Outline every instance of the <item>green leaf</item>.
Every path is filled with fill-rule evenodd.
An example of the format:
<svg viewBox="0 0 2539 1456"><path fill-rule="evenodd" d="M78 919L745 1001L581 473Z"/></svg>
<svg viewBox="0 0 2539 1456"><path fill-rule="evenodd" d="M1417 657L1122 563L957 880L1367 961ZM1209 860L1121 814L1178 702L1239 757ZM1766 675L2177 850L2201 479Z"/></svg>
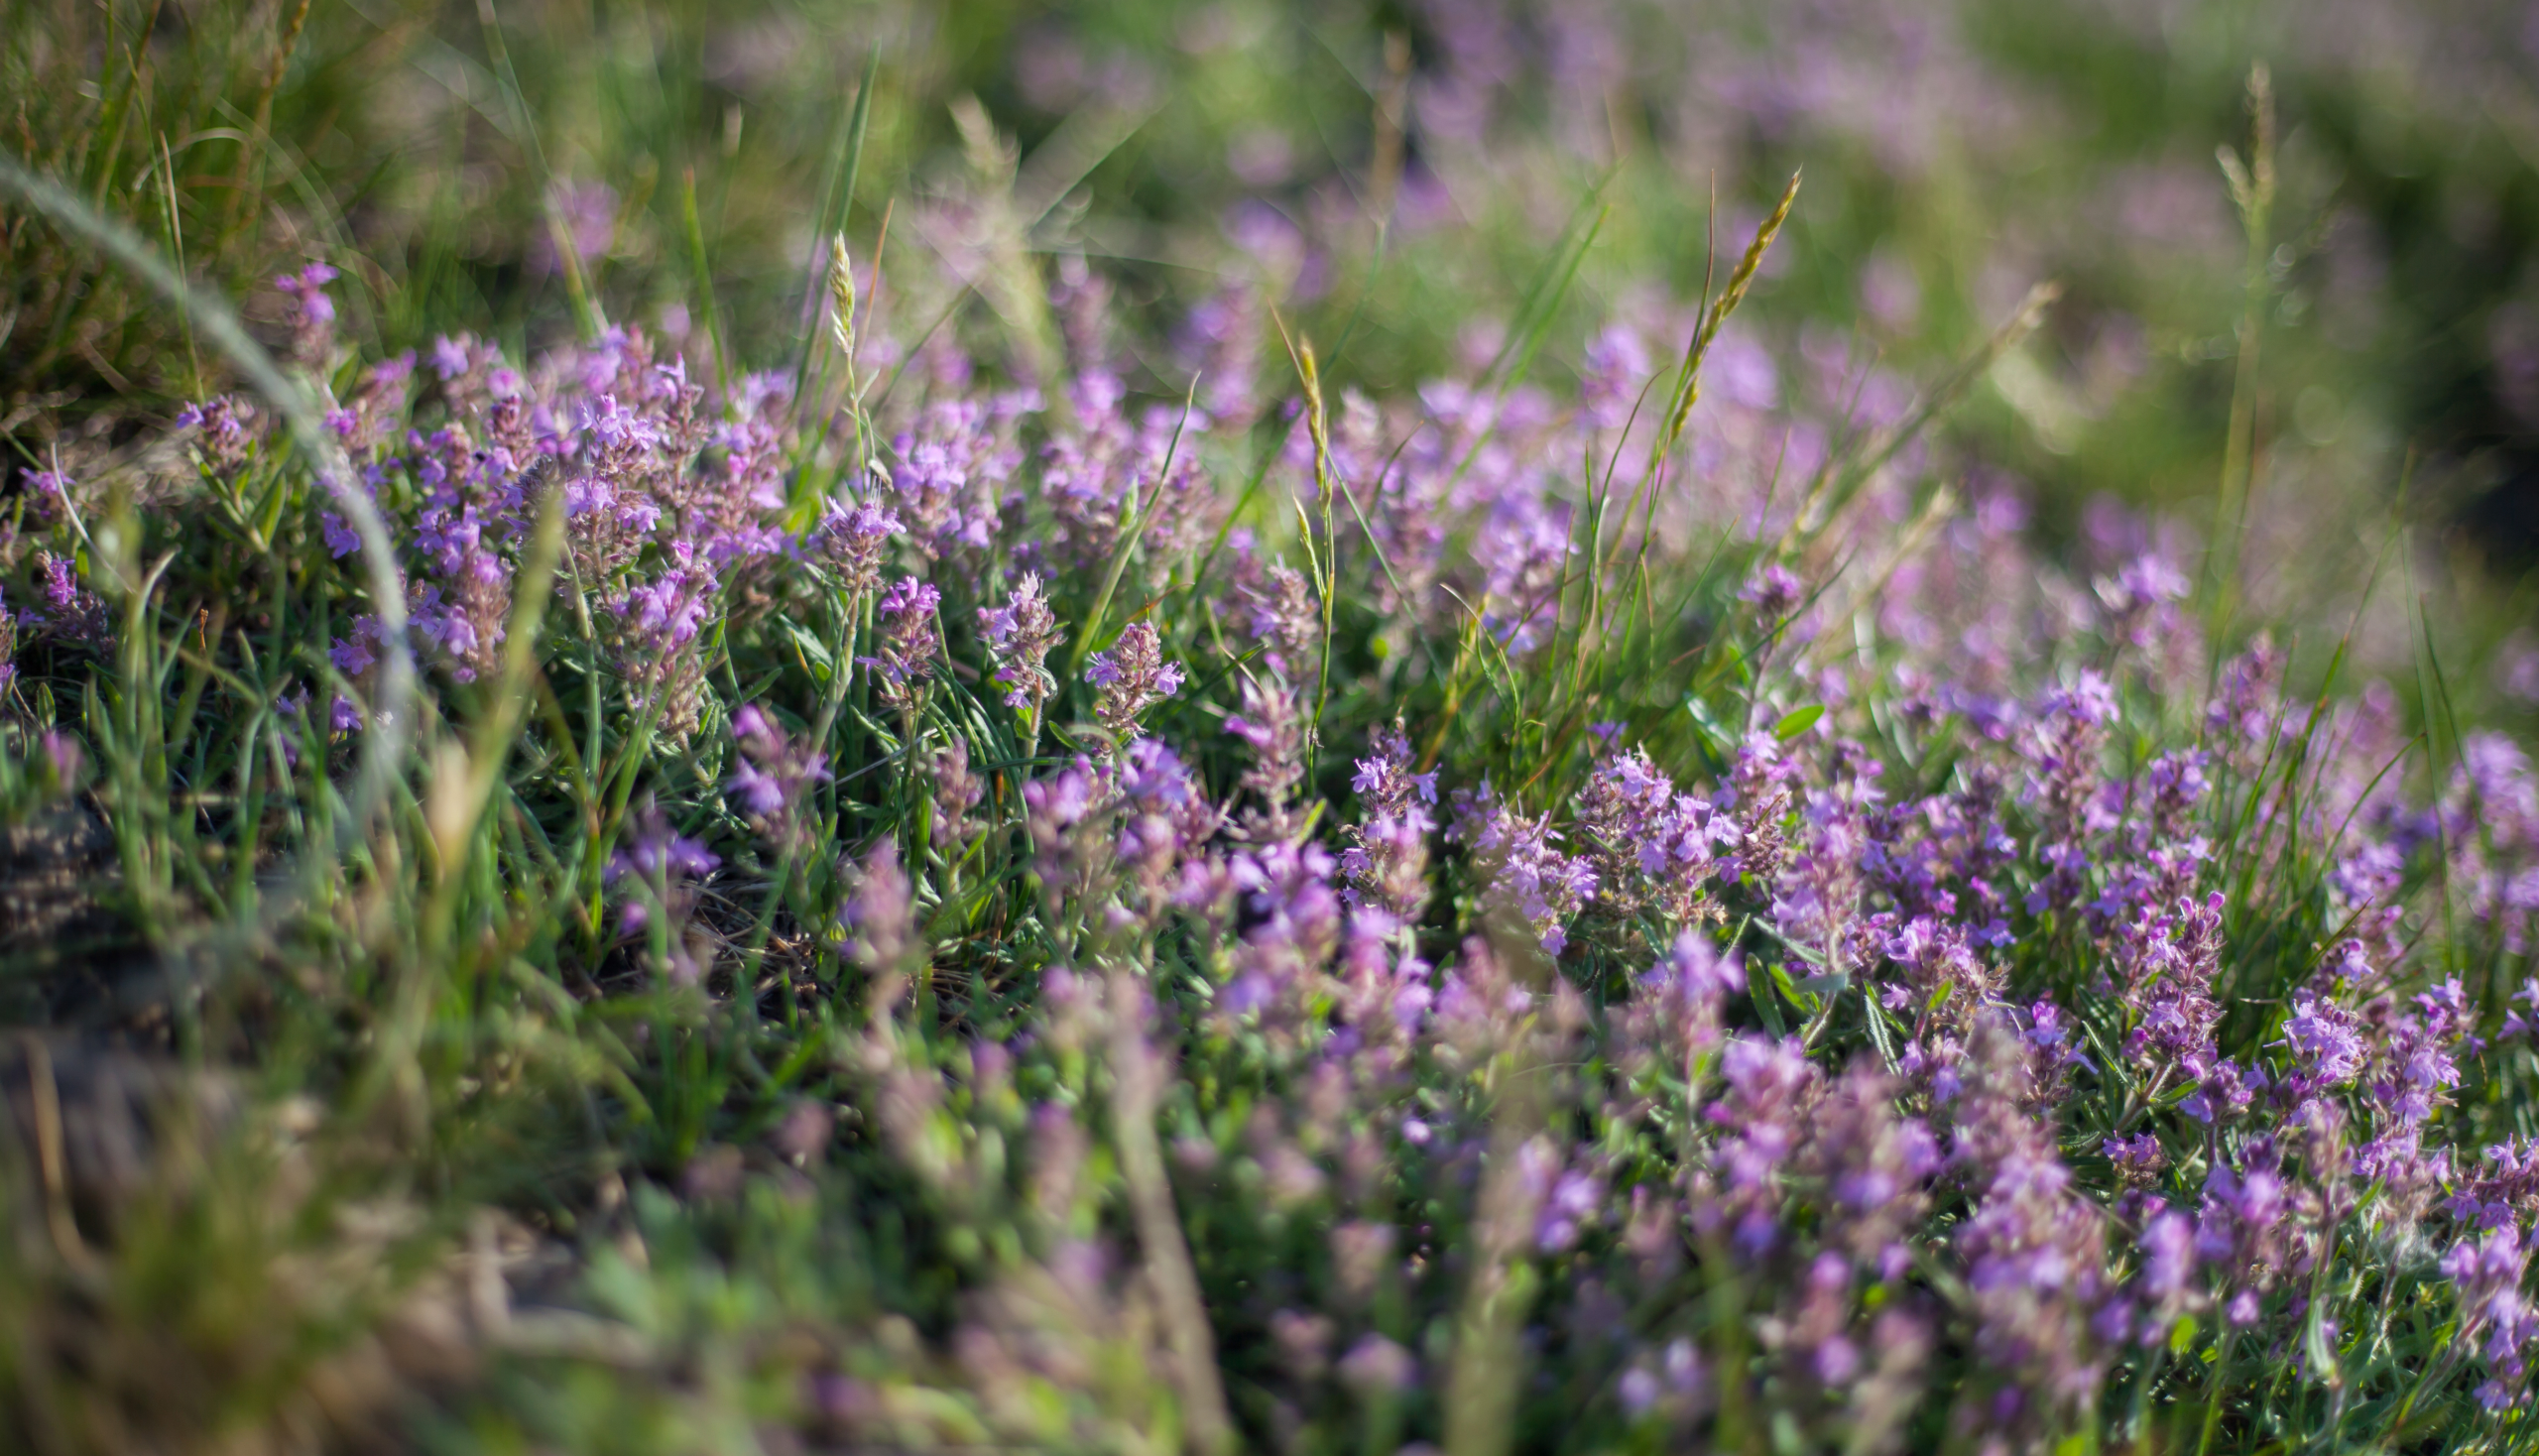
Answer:
<svg viewBox="0 0 2539 1456"><path fill-rule="evenodd" d="M1811 727L1824 714L1824 704L1813 703L1792 710L1778 721L1772 730L1776 738L1785 742L1791 740Z"/></svg>
<svg viewBox="0 0 2539 1456"><path fill-rule="evenodd" d="M825 682L834 667L835 658L831 646L808 627L786 619L779 624L782 631L802 653L818 678Z"/></svg>
<svg viewBox="0 0 2539 1456"><path fill-rule="evenodd" d="M1686 696L1685 705L1696 731L1701 734L1705 745L1714 755L1723 757L1733 751L1736 745L1736 738L1703 698L1696 694Z"/></svg>
<svg viewBox="0 0 2539 1456"><path fill-rule="evenodd" d="M1749 956L1746 960L1752 1001L1770 1034L1777 1039L1787 1034L1779 1007L1779 999L1774 993L1774 980L1786 983L1786 976L1775 967L1767 968L1760 957Z"/></svg>
<svg viewBox="0 0 2539 1456"><path fill-rule="evenodd" d="M1820 1008L1813 995L1801 989L1799 983L1789 974L1787 961L1774 961L1769 968L1769 978L1780 994L1791 1006L1811 1016Z"/></svg>

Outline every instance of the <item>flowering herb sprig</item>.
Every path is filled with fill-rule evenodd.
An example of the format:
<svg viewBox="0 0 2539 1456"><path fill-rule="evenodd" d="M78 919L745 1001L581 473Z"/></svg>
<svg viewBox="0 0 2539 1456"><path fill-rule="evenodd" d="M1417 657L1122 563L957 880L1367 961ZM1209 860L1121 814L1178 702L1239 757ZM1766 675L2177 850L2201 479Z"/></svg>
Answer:
<svg viewBox="0 0 2539 1456"><path fill-rule="evenodd" d="M1138 720L1149 708L1176 694L1186 678L1181 666L1162 658L1159 635L1151 623L1138 622L1127 627L1111 649L1090 655L1085 678L1100 689L1096 707L1097 719L1116 741L1124 744L1138 736Z"/></svg>
<svg viewBox="0 0 2539 1456"><path fill-rule="evenodd" d="M1006 604L979 609L979 632L996 666L995 680L1004 687L1006 705L1024 712L1036 731L1042 706L1058 684L1045 666L1045 659L1060 639L1058 621L1046 597L1041 576L1027 570L1016 580Z"/></svg>
<svg viewBox="0 0 2539 1456"><path fill-rule="evenodd" d="M881 597L876 610L883 623L879 655L858 661L874 675L879 702L903 714L914 709L924 684L932 675L937 653L937 613L942 593L933 585L908 577L894 583Z"/></svg>

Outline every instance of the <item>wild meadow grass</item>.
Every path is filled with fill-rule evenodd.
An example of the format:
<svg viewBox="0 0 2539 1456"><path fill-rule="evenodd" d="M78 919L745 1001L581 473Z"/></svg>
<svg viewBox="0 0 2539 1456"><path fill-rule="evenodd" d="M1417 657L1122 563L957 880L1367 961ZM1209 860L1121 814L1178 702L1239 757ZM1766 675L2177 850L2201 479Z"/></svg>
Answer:
<svg viewBox="0 0 2539 1456"><path fill-rule="evenodd" d="M2064 299L2037 285L1922 362L1776 347L1756 315L1813 183L1794 175L1619 307L1588 287L1614 176L1581 180L1495 329L1435 319L1433 370L1390 388L1340 369L1383 294L1390 224L1365 228L1356 306L1290 307L1297 258L1228 268L1188 306L1139 298L1083 253L1049 259L1029 164L976 103L957 110L958 179L917 195L887 180L876 61L841 107L807 210L826 222L812 269L727 308L688 181L675 310L639 316L550 191L551 311L535 340L429 325L449 302L344 245L290 247L246 226L248 321L176 242L194 203L101 206L121 151L0 158L18 253L117 281L35 310L70 352L155 357L182 408L32 435L1 521L0 919L10 934L0 1065L0 1429L29 1451L1093 1449L1181 1450L2504 1451L2532 1447L2525 1231L2539 1200L2538 776L2461 661L2405 515L2379 520L2329 611L2289 612L2280 588L2322 540L2267 517L2259 342L2283 319L2269 84L2214 182L2246 233L2205 529L2102 504L2091 564L2040 544L2038 497L1949 426L1999 402ZM510 55L489 49L486 101L538 135Z"/></svg>

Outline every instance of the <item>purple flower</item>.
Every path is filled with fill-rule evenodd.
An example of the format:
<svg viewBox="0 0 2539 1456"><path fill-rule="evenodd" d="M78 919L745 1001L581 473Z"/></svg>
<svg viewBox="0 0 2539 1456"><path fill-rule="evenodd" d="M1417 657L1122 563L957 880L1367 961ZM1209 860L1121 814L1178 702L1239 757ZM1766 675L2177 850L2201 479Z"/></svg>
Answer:
<svg viewBox="0 0 2539 1456"><path fill-rule="evenodd" d="M2070 686L2056 688L2045 694L2041 710L2047 718L2062 718L2093 727L2104 727L2117 716L2118 706L2113 687L2105 677L2094 670L2084 669Z"/></svg>
<svg viewBox="0 0 2539 1456"><path fill-rule="evenodd" d="M1485 779L1477 790L1458 790L1452 797L1454 820L1448 836L1468 846L1476 876L1494 898L1527 920L1548 953L1558 955L1566 943L1565 921L1597 893L1597 873L1584 861L1551 848L1560 836L1548 828L1548 815L1530 818L1512 811Z"/></svg>
<svg viewBox="0 0 2539 1456"><path fill-rule="evenodd" d="M84 764L84 752L76 740L58 730L46 729L37 735L37 746L42 766L48 776L52 789L57 792L66 792L78 787Z"/></svg>
<svg viewBox="0 0 2539 1456"><path fill-rule="evenodd" d="M550 276L563 271L563 259L556 242L559 233L568 241L579 263L586 267L608 252L615 238L618 198L613 189L601 182L570 182L558 181L548 188L548 210L553 225L536 230L530 256L530 271L537 276Z"/></svg>
<svg viewBox="0 0 2539 1456"><path fill-rule="evenodd" d="M1616 914L1630 914L1645 907L1679 924L1699 914L1718 870L1714 850L1739 841L1737 824L1708 798L1678 791L1673 782L1636 748L1605 756L1591 775L1578 799L1580 835L1596 872L1598 899Z"/></svg>
<svg viewBox="0 0 2539 1456"><path fill-rule="evenodd" d="M369 669L378 661L371 645L369 634L356 629L351 639L333 638L329 653L329 660L337 670L348 676L355 676Z"/></svg>
<svg viewBox="0 0 2539 1456"><path fill-rule="evenodd" d="M886 837L874 845L852 878L852 890L840 916L853 935L851 949L856 963L880 977L904 976L924 953L915 922L912 886L900 861L896 841ZM875 1004L876 1011L885 1008L891 999L887 989Z"/></svg>
<svg viewBox="0 0 2539 1456"><path fill-rule="evenodd" d="M361 545L360 539L343 518L331 511L320 512L320 523L325 543L331 555L339 559L359 549Z"/></svg>
<svg viewBox="0 0 2539 1456"><path fill-rule="evenodd" d="M754 765L746 763L736 768L729 784L730 789L741 797L749 813L756 818L768 818L779 812L785 803L786 786L781 778L761 771Z"/></svg>
<svg viewBox="0 0 2539 1456"><path fill-rule="evenodd" d="M1344 831L1350 842L1340 861L1350 884L1342 896L1353 908L1374 907L1401 921L1415 919L1426 900L1427 836L1435 826L1427 807L1436 803L1435 774L1413 774L1409 741L1397 721L1391 729L1376 732L1374 757L1357 760L1353 786L1363 801L1364 819Z"/></svg>
<svg viewBox="0 0 2539 1456"><path fill-rule="evenodd" d="M880 583L883 557L890 540L905 532L900 520L880 505L863 501L852 506L833 500L827 503L816 537L820 548L839 573L841 588L852 594L874 590Z"/></svg>
<svg viewBox="0 0 2539 1456"><path fill-rule="evenodd" d="M1636 329L1619 322L1606 328L1588 345L1581 362L1581 400L1590 423L1599 429L1619 428L1627 422L1650 368L1648 352Z"/></svg>
<svg viewBox="0 0 2539 1456"><path fill-rule="evenodd" d="M1166 897L1175 869L1184 858L1198 852L1220 827L1223 814L1187 766L1167 748L1150 737L1133 741L1120 756L1116 780L1124 815L1117 846L1120 862L1132 870L1136 882L1150 905Z"/></svg>
<svg viewBox="0 0 2539 1456"><path fill-rule="evenodd" d="M2103 1140L2102 1151L2116 1166L2120 1180L2129 1186L2147 1184L2167 1163L2166 1153L2158 1138L2150 1133L2141 1133L2130 1138L2113 1137Z"/></svg>
<svg viewBox="0 0 2539 1456"><path fill-rule="evenodd" d="M1320 604L1311 581L1302 573L1281 563L1267 568L1266 580L1238 582L1238 591L1246 603L1241 616L1251 637L1263 645L1262 663L1290 682L1307 681L1318 666L1321 637Z"/></svg>
<svg viewBox="0 0 2539 1456"><path fill-rule="evenodd" d="M43 562L46 601L58 612L66 612L75 605L81 592L72 563L67 557L48 555Z"/></svg>
<svg viewBox="0 0 2539 1456"><path fill-rule="evenodd" d="M612 857L602 878L612 883L629 874L648 877L669 874L699 878L720 867L721 861L697 840L675 834L656 822L639 826L636 837L623 845Z"/></svg>
<svg viewBox="0 0 2539 1456"><path fill-rule="evenodd" d="M628 818L619 847L611 856L603 876L604 883L622 888L618 924L621 933L634 934L651 927L656 910L665 914L669 960L663 968L675 983L694 984L706 971L677 932L695 907L695 883L719 867L721 861L696 840L675 833L658 806L648 800Z"/></svg>
<svg viewBox="0 0 2539 1456"><path fill-rule="evenodd" d="M1315 976L1341 942L1342 904L1332 882L1335 859L1319 845L1281 837L1232 857L1229 870L1249 924L1235 950L1235 979L1241 995L1287 1016L1319 989Z"/></svg>
<svg viewBox="0 0 2539 1456"><path fill-rule="evenodd" d="M929 766L934 787L931 838L939 846L965 845L985 827L974 811L986 795L987 786L983 778L971 770L969 748L965 739L953 737L933 752Z"/></svg>
<svg viewBox="0 0 2539 1456"><path fill-rule="evenodd" d="M929 561L958 553L983 551L992 544L999 524L1001 488L1022 460L1011 442L1011 427L1000 428L976 399L952 398L926 405L912 431L899 435L891 443L898 460L887 482L899 498L898 518L906 523L910 546Z"/></svg>
<svg viewBox="0 0 2539 1456"><path fill-rule="evenodd" d="M1359 1340L1337 1364L1336 1372L1345 1384L1369 1396L1410 1390L1417 1382L1417 1362L1406 1349L1380 1334L1370 1333Z"/></svg>
<svg viewBox="0 0 2539 1456"><path fill-rule="evenodd" d="M1283 838L1293 825L1290 801L1304 779L1304 760L1312 729L1301 696L1278 674L1244 675L1239 690L1241 712L1227 716L1224 728L1251 748L1254 765L1241 779L1241 787L1257 793L1268 806L1249 821L1246 832L1256 837Z"/></svg>
<svg viewBox="0 0 2539 1456"><path fill-rule="evenodd" d="M290 300L294 326L293 356L302 364L321 365L332 348L335 306L323 289L338 277L336 270L323 263L311 263L296 274L277 277L274 286Z"/></svg>
<svg viewBox="0 0 2539 1456"><path fill-rule="evenodd" d="M2291 1046L2316 1086L2332 1088L2350 1083L2361 1071L2366 1059L2366 1050L2354 1019L2331 1001L2316 997L2303 997L2296 1002L2294 1013L2285 1023L2283 1044Z"/></svg>
<svg viewBox="0 0 2539 1456"><path fill-rule="evenodd" d="M282 275L275 280L276 288L295 300L302 315L314 322L330 323L335 315L332 303L323 292L324 287L339 276L335 269L321 262L307 265L297 275Z"/></svg>
<svg viewBox="0 0 2539 1456"><path fill-rule="evenodd" d="M696 639L707 617L712 580L708 575L674 566L652 581L630 586L617 605L620 613L638 633L665 649L682 648Z"/></svg>
<svg viewBox="0 0 2539 1456"><path fill-rule="evenodd" d="M2085 1405L2099 1378L2076 1334L2107 1301L2103 1213L2076 1194L2070 1169L2061 1161L2051 1125L2029 1115L2025 1105L2039 1091L2029 1052L2007 1008L1984 1012L1973 1028L1954 1131L1956 1153L1976 1193L1975 1206L1954 1235L1976 1320L1975 1349L2021 1398L1996 1418L2013 1425L2029 1399L2051 1408Z"/></svg>
<svg viewBox="0 0 2539 1456"><path fill-rule="evenodd" d="M2179 1109L2200 1123L2232 1122L2246 1111L2255 1093L2244 1081L2237 1063L2229 1058L2220 1058L2197 1081L2195 1089L2179 1103Z"/></svg>
<svg viewBox="0 0 2539 1456"><path fill-rule="evenodd" d="M1730 1233L1739 1251L1752 1256L1771 1248L1780 1239L1779 1216L1784 1170L1798 1152L1805 1109L1821 1078L1795 1037L1774 1041L1742 1035L1730 1038L1721 1053L1720 1071L1727 1092L1703 1113L1722 1135L1713 1153L1711 1196L1694 1198L1691 1217L1707 1233Z"/></svg>
<svg viewBox="0 0 2539 1456"><path fill-rule="evenodd" d="M1884 1271L1910 1262L1904 1242L1928 1206L1927 1185L1946 1163L1937 1141L1924 1121L1896 1114L1894 1103L1900 1085L1880 1070L1864 1061L1834 1080L1808 1117L1811 1135L1796 1163L1832 1194L1824 1208L1821 1233L1827 1251L1819 1257L1827 1279L1843 1283L1852 1266Z"/></svg>
<svg viewBox="0 0 2539 1456"><path fill-rule="evenodd" d="M2119 571L2114 581L2100 585L2099 593L2116 615L2123 616L2183 599L2191 589L2191 584L2184 574L2161 553L2151 552L2135 558Z"/></svg>
<svg viewBox="0 0 2539 1456"><path fill-rule="evenodd" d="M792 740L755 705L745 705L733 715L732 732L743 758L728 784L754 824L778 842L790 844L800 826L800 800L813 784L830 779L824 755Z"/></svg>
<svg viewBox="0 0 2539 1456"><path fill-rule="evenodd" d="M436 337L431 347L431 366L444 382L454 380L468 373L471 367L468 348L462 340L445 335Z"/></svg>
<svg viewBox="0 0 2539 1456"><path fill-rule="evenodd" d="M1353 789L1365 799L1370 813L1397 814L1409 808L1414 797L1418 803L1430 805L1437 803L1436 773L1414 774L1409 771L1411 760L1407 738L1397 720L1390 731L1379 730L1375 739L1376 757L1355 761L1356 774L1352 782Z"/></svg>
<svg viewBox="0 0 2539 1456"><path fill-rule="evenodd" d="M879 655L857 660L875 675L881 702L894 709L906 713L915 708L924 683L931 678L937 650L937 611L941 597L937 587L906 576L886 590L877 605L877 613L886 621Z"/></svg>
<svg viewBox="0 0 2539 1456"><path fill-rule="evenodd" d="M1008 687L1007 705L1034 713L1058 685L1042 663L1059 639L1058 625L1035 572L1023 573L1006 606L980 609L979 624L982 637L999 666L995 679Z"/></svg>
<svg viewBox="0 0 2539 1456"><path fill-rule="evenodd" d="M235 396L224 396L196 405L188 405L177 418L178 426L196 429L196 441L207 466L216 473L228 473L244 464L253 441L250 425L257 413L251 402Z"/></svg>
<svg viewBox="0 0 2539 1456"><path fill-rule="evenodd" d="M2184 1213L2169 1211L2156 1215L2146 1227L2140 1242L2143 1258L2140 1281L2143 1293L2153 1301L2171 1301L2188 1292L2188 1281L2198 1267L2192 1221Z"/></svg>
<svg viewBox="0 0 2539 1456"><path fill-rule="evenodd" d="M63 518L73 483L67 475L56 471L32 471L25 476L23 523L27 528L39 531L49 529ZM185 424L181 416L178 424Z"/></svg>
<svg viewBox="0 0 2539 1456"><path fill-rule="evenodd" d="M1535 1244L1540 1253L1551 1254L1565 1252L1576 1245L1583 1229L1593 1222L1605 1196L1601 1182L1587 1171L1573 1167L1559 1174L1544 1198L1535 1224Z"/></svg>
<svg viewBox="0 0 2539 1456"><path fill-rule="evenodd" d="M1770 563L1759 572L1740 591L1740 598L1753 606L1758 620L1769 625L1777 625L1795 611L1804 598L1805 586L1798 577L1778 563Z"/></svg>
<svg viewBox="0 0 2539 1456"><path fill-rule="evenodd" d="M1085 679L1101 688L1096 710L1097 718L1120 744L1137 737L1139 716L1150 705L1176 694L1184 679L1180 665L1163 661L1158 634L1150 623L1137 622L1125 629L1111 650L1091 655Z"/></svg>
<svg viewBox="0 0 2539 1456"><path fill-rule="evenodd" d="M1750 734L1740 748L1730 783L1713 795L1714 809L1733 811L1733 837L1722 835L1721 842L1735 851L1720 861L1717 874L1726 881L1748 880L1758 888L1769 888L1778 878L1786 857L1786 833L1791 794L1786 785L1795 772L1777 739L1765 731Z"/></svg>
<svg viewBox="0 0 2539 1456"><path fill-rule="evenodd" d="M1718 1001L1747 990L1747 975L1736 952L1721 953L1707 934L1693 929L1678 933L1658 974L1669 976L1676 992L1689 1000Z"/></svg>

